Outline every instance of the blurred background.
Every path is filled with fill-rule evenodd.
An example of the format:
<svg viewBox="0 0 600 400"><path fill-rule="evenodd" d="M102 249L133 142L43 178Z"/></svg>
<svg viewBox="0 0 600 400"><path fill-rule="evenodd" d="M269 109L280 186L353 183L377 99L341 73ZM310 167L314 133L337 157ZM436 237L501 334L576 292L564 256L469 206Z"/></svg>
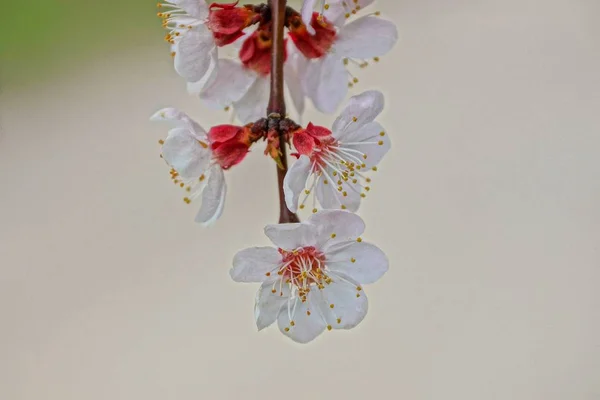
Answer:
<svg viewBox="0 0 600 400"><path fill-rule="evenodd" d="M9 400L154 399L386 398L448 400L595 400L600 399L600 300L597 287L600 280L600 119L600 3L596 0L379 0L375 8L397 23L403 39L391 54L357 75L362 80L354 92L375 88L385 91L388 103L381 120L392 136L394 148L374 178L374 189L360 211L368 226L365 238L387 251L392 267L383 280L366 288L372 309L355 331L326 333L308 346L295 345L273 328L256 334L253 319L254 285L234 284L227 273L236 250L268 244L261 228L277 218L275 166L257 148L243 164L227 173L229 192L224 216L214 228L204 229L192 223L198 204L184 205L159 156L158 140L166 135L166 127L147 122L156 109L173 105L191 114L206 127L227 121L228 115L204 109L175 74L153 0L87 2L67 0L20 0L2 4L0 31L0 398ZM309 110L306 118L324 125L334 120Z"/></svg>

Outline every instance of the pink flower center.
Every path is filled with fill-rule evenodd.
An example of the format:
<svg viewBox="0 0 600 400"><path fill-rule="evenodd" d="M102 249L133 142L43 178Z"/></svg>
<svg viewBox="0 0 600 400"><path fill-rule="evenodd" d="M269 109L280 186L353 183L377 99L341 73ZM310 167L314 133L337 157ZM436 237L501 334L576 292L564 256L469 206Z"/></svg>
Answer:
<svg viewBox="0 0 600 400"><path fill-rule="evenodd" d="M285 282L296 287L302 301L305 302L307 294L310 292L310 288L313 284L323 289L323 283L330 283L331 280L324 271L325 267L325 255L312 246L308 246L292 251L287 251L279 248L279 251L282 256L282 264L278 273Z"/></svg>

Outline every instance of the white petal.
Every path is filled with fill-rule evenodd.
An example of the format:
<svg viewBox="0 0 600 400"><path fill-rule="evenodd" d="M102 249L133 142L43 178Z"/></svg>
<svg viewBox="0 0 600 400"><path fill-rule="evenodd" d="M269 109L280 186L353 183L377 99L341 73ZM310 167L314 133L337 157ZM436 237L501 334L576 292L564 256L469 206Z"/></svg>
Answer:
<svg viewBox="0 0 600 400"><path fill-rule="evenodd" d="M301 156L291 167L286 174L283 185L286 204L289 210L295 213L298 209L299 196L302 194L306 186L306 182L310 174L312 167L312 165L309 157L305 156Z"/></svg>
<svg viewBox="0 0 600 400"><path fill-rule="evenodd" d="M375 0L352 0L353 7L348 6L349 2L346 0L328 0L329 8L324 11L324 15L328 20L334 24L339 27L343 26L346 21L346 14L352 15L352 11L357 5L361 9L373 3Z"/></svg>
<svg viewBox="0 0 600 400"><path fill-rule="evenodd" d="M274 247L256 247L243 250L236 254L233 261L233 266L230 271L231 278L237 282L262 282L266 281L273 271L277 269L282 259L281 255Z"/></svg>
<svg viewBox="0 0 600 400"><path fill-rule="evenodd" d="M328 270L348 277L357 282L366 284L375 282L385 274L389 267L389 262L385 254L377 247L371 244L363 242L351 242L353 243L339 244L328 249L326 253L327 260L326 262Z"/></svg>
<svg viewBox="0 0 600 400"><path fill-rule="evenodd" d="M343 141L340 141L340 147L353 149L359 151L368 157L364 161L366 168L371 168L379 164L379 163L391 148L391 143L388 135L380 124L376 122L372 122L343 137ZM380 136L383 132L384 136Z"/></svg>
<svg viewBox="0 0 600 400"><path fill-rule="evenodd" d="M267 116L267 109L269 97L269 91L270 87L268 78L258 77L245 95L238 102L234 103L235 110L238 118L242 124L246 124Z"/></svg>
<svg viewBox="0 0 600 400"><path fill-rule="evenodd" d="M255 301L255 319L257 327L259 331L269 326L276 321L282 307L287 304L290 293L289 285L283 283L281 279L274 281L271 280L263 283L257 293Z"/></svg>
<svg viewBox="0 0 600 400"><path fill-rule="evenodd" d="M220 217L223 211L227 189L223 171L217 164L211 168L206 187L203 189L202 196L202 202L201 207L195 219L196 222L201 224L204 226L211 226Z"/></svg>
<svg viewBox="0 0 600 400"><path fill-rule="evenodd" d="M189 117L186 113L182 112L177 109L173 108L165 108L158 111L153 115L151 116L150 120L154 122L170 122L173 126L180 127L186 127L191 129L195 135L198 140L206 140L207 134L201 126Z"/></svg>
<svg viewBox="0 0 600 400"><path fill-rule="evenodd" d="M375 90L371 90L352 97L349 100L346 106L334 123L332 129L334 138L341 139L347 134L354 131L371 122L381 113L384 107L385 101L383 94Z"/></svg>
<svg viewBox="0 0 600 400"><path fill-rule="evenodd" d="M313 103L318 110L324 113L333 113L344 99L348 91L348 74L341 58L336 53L331 53L323 58L310 63L307 69L306 77L304 80L306 94L310 97Z"/></svg>
<svg viewBox="0 0 600 400"><path fill-rule="evenodd" d="M185 179L197 179L206 171L211 157L211 153L209 149L202 146L189 128L174 128L169 133L162 147L162 153L163 159Z"/></svg>
<svg viewBox="0 0 600 400"><path fill-rule="evenodd" d="M278 318L278 325L281 332L296 342L305 344L313 340L325 330L327 325L319 311L319 305L314 301L313 290L307 294L307 301L303 303L299 298L292 299L285 305L281 309Z"/></svg>
<svg viewBox="0 0 600 400"><path fill-rule="evenodd" d="M208 6L204 1L194 0L167 0L168 2L176 5L183 9L188 15L198 20L203 20L207 18L209 13Z"/></svg>
<svg viewBox="0 0 600 400"><path fill-rule="evenodd" d="M344 57L364 59L381 56L390 51L398 40L398 33L395 24L389 21L373 16L366 16L360 18L345 26L339 31L339 37L336 42L336 50Z"/></svg>
<svg viewBox="0 0 600 400"><path fill-rule="evenodd" d="M300 125L302 115L305 109L305 95L302 83L308 67L308 60L298 52L292 42L290 40L290 45L288 45L288 58L284 66L284 75L286 84L291 98L298 115L298 122Z"/></svg>
<svg viewBox="0 0 600 400"><path fill-rule="evenodd" d="M255 81L257 77L254 73L245 68L240 64L228 59L218 59L218 67L215 76L212 81L207 84L200 94L200 98L207 104L216 108L221 108L232 105L235 102L240 100L248 91Z"/></svg>
<svg viewBox="0 0 600 400"><path fill-rule="evenodd" d="M346 181L342 181L342 191L339 191L337 183L328 178L321 179L316 185L316 195L319 202L323 209L332 210L336 210L345 209L349 211L356 212L361 204L360 187L352 184L350 180ZM328 168L326 173L332 178L332 170ZM323 183L327 180L327 184Z"/></svg>
<svg viewBox="0 0 600 400"><path fill-rule="evenodd" d="M316 226L317 244L318 248L323 251L330 247L343 242L347 242L350 240L355 240L363 234L365 229L365 224L361 217L348 211L336 210L324 210L312 215L307 221Z"/></svg>
<svg viewBox="0 0 600 400"><path fill-rule="evenodd" d="M344 280L334 274L331 275L333 282L322 289L314 290L315 294L314 298L319 298L318 304L320 305L321 312L329 326L334 329L350 329L355 327L363 320L367 313L368 309L368 300L363 290L357 290L358 286L354 284Z"/></svg>
<svg viewBox="0 0 600 400"><path fill-rule="evenodd" d="M265 229L265 233L276 246L287 251L291 251L301 247L312 246L316 245L316 229L314 225L305 223L289 223L287 224L268 225Z"/></svg>
<svg viewBox="0 0 600 400"><path fill-rule="evenodd" d="M315 35L315 31L311 24L314 8L318 0L304 0L301 11L302 20L306 26L308 31L311 35Z"/></svg>
<svg viewBox="0 0 600 400"><path fill-rule="evenodd" d="M204 77L200 80L196 82L187 82L187 91L191 94L198 95L204 90L213 84L218 75L218 69L219 65L218 54L217 48L215 47L210 55L211 60L209 68L206 73Z"/></svg>
<svg viewBox="0 0 600 400"><path fill-rule="evenodd" d="M175 64L175 68L178 73L189 82L196 82L202 80L209 71L211 64L212 56L215 46L212 32L203 25L200 25L186 32L176 44Z"/></svg>

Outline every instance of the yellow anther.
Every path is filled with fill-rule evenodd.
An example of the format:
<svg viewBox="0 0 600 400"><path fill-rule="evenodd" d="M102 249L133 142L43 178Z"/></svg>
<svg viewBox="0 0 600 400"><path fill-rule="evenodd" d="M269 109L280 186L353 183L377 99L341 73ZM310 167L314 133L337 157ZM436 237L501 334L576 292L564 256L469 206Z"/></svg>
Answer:
<svg viewBox="0 0 600 400"><path fill-rule="evenodd" d="M363 156L363 160L364 158L365 160L368 158L367 154L364 154ZM364 163L363 166L365 166Z"/></svg>
<svg viewBox="0 0 600 400"><path fill-rule="evenodd" d="M356 295L357 298L360 298L361 296L358 292Z"/></svg>
<svg viewBox="0 0 600 400"><path fill-rule="evenodd" d="M347 208L345 205L341 205L341 209L344 210L348 209Z"/></svg>
<svg viewBox="0 0 600 400"><path fill-rule="evenodd" d="M199 181L201 181L205 180L205 175L203 174L199 177Z"/></svg>
<svg viewBox="0 0 600 400"><path fill-rule="evenodd" d="M383 141L379 141L378 144L379 145L381 146L385 143Z"/></svg>
<svg viewBox="0 0 600 400"><path fill-rule="evenodd" d="M265 274L267 277L271 276L271 274L272 273L268 272Z"/></svg>
<svg viewBox="0 0 600 400"><path fill-rule="evenodd" d="M186 204L190 204L191 202L191 200L187 197L186 197L183 199Z"/></svg>
<svg viewBox="0 0 600 400"><path fill-rule="evenodd" d="M326 185L328 184L328 180L326 178L323 183Z"/></svg>
<svg viewBox="0 0 600 400"><path fill-rule="evenodd" d="M377 171L378 170L376 166L372 167L373 172L374 171Z"/></svg>
<svg viewBox="0 0 600 400"><path fill-rule="evenodd" d="M187 192L191 192L191 187L189 186L185 188L187 189L186 190Z"/></svg>
<svg viewBox="0 0 600 400"><path fill-rule="evenodd" d="M346 13L345 16L346 19L350 18L350 14L348 13Z"/></svg>
<svg viewBox="0 0 600 400"><path fill-rule="evenodd" d="M381 12L380 11L376 11L374 14L377 16L380 16L381 14Z"/></svg>
<svg viewBox="0 0 600 400"><path fill-rule="evenodd" d="M290 324L292 327L295 326L295 322L294 321L290 321Z"/></svg>
<svg viewBox="0 0 600 400"><path fill-rule="evenodd" d="M357 179L353 179L352 181L355 185L358 181Z"/></svg>
<svg viewBox="0 0 600 400"><path fill-rule="evenodd" d="M182 182L180 184L181 189L182 188L186 185Z"/></svg>
<svg viewBox="0 0 600 400"><path fill-rule="evenodd" d="M337 318L337 323L340 324L341 324L341 318Z"/></svg>
<svg viewBox="0 0 600 400"><path fill-rule="evenodd" d="M274 294L277 292L276 289L272 289L271 293L272 292Z"/></svg>
<svg viewBox="0 0 600 400"><path fill-rule="evenodd" d="M337 235L334 233L332 233L331 236L332 239L336 238Z"/></svg>
<svg viewBox="0 0 600 400"><path fill-rule="evenodd" d="M362 287L361 286L357 286L356 290L358 291L362 291Z"/></svg>
<svg viewBox="0 0 600 400"><path fill-rule="evenodd" d="M336 306L334 304L330 304L329 308L330 307L332 309Z"/></svg>
<svg viewBox="0 0 600 400"><path fill-rule="evenodd" d="M375 57L372 59L376 62L379 62L380 60L380 58L379 57Z"/></svg>
<svg viewBox="0 0 600 400"><path fill-rule="evenodd" d="M380 131L380 136L383 137L385 136L385 132L383 130L381 133Z"/></svg>
<svg viewBox="0 0 600 400"><path fill-rule="evenodd" d="M366 181L367 183L371 183L372 179L371 181L371 178L367 178Z"/></svg>
<svg viewBox="0 0 600 400"><path fill-rule="evenodd" d="M356 261L356 259L355 258L351 258L350 262L351 261L353 263L357 262Z"/></svg>
<svg viewBox="0 0 600 400"><path fill-rule="evenodd" d="M304 209L305 207L304 203L303 205L302 203L299 207L299 209Z"/></svg>
<svg viewBox="0 0 600 400"><path fill-rule="evenodd" d="M306 313L308 317L309 315L310 317L311 313L308 309Z"/></svg>
<svg viewBox="0 0 600 400"><path fill-rule="evenodd" d="M357 120L357 117L353 116L355 117L352 118L353 122L357 122L358 118Z"/></svg>
<svg viewBox="0 0 600 400"><path fill-rule="evenodd" d="M355 83L355 84L359 82L358 78L354 77L356 78L353 78L353 83Z"/></svg>
<svg viewBox="0 0 600 400"><path fill-rule="evenodd" d="M365 186L365 190L367 191L370 191L371 189L371 188L367 186L366 188Z"/></svg>
<svg viewBox="0 0 600 400"><path fill-rule="evenodd" d="M200 141L198 141L201 146L206 149L207 148L209 147L207 143L204 142L199 140Z"/></svg>
<svg viewBox="0 0 600 400"><path fill-rule="evenodd" d="M164 139L163 141L162 139L157 142L161 145L165 144L164 143Z"/></svg>
<svg viewBox="0 0 600 400"><path fill-rule="evenodd" d="M362 242L362 238L358 237L360 238L357 238L357 242L360 242L358 243Z"/></svg>
<svg viewBox="0 0 600 400"><path fill-rule="evenodd" d="M176 52L174 51L170 53L171 57L175 57L176 56Z"/></svg>
<svg viewBox="0 0 600 400"><path fill-rule="evenodd" d="M288 328L287 326L284 330L285 332L289 332L290 330L289 326Z"/></svg>
<svg viewBox="0 0 600 400"><path fill-rule="evenodd" d="M366 194L365 193L361 193L360 197L361 195L361 198L365 198L366 196Z"/></svg>
<svg viewBox="0 0 600 400"><path fill-rule="evenodd" d="M330 6L329 4L325 4L324 7L325 10L327 10L331 7Z"/></svg>
<svg viewBox="0 0 600 400"><path fill-rule="evenodd" d="M315 213L317 213L319 211L315 208L313 208L312 212Z"/></svg>
<svg viewBox="0 0 600 400"><path fill-rule="evenodd" d="M225 106L227 107L224 107L224 111L226 112L230 111L230 107L229 106Z"/></svg>
<svg viewBox="0 0 600 400"><path fill-rule="evenodd" d="M327 326L328 331L331 331L332 330L332 326L330 325Z"/></svg>
<svg viewBox="0 0 600 400"><path fill-rule="evenodd" d="M306 189L305 192L306 195L309 195L310 194L310 190Z"/></svg>
<svg viewBox="0 0 600 400"><path fill-rule="evenodd" d="M348 197L346 196L348 195L346 191L345 191L342 193L344 197Z"/></svg>
<svg viewBox="0 0 600 400"><path fill-rule="evenodd" d="M348 65L349 61L347 58L344 58L343 61L344 65Z"/></svg>

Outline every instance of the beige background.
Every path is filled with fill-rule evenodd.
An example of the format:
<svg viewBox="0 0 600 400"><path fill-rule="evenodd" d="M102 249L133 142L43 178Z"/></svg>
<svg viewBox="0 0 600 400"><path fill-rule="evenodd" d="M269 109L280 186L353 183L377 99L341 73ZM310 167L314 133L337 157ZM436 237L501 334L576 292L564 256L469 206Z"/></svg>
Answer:
<svg viewBox="0 0 600 400"><path fill-rule="evenodd" d="M360 89L382 88L389 104L381 120L393 136L393 151L385 160L362 211L369 225L365 238L378 244L390 256L391 270L381 282L367 287L372 309L363 324L353 331L327 333L308 346L295 345L273 328L256 334L252 311L255 286L232 283L227 271L237 249L267 243L261 228L276 218L274 169L258 147L250 159L227 175L230 188L225 214L215 229L203 230L192 222L196 207L185 206L159 157L157 141L167 131L146 121L159 106L175 105L193 114L205 126L225 122L226 115L203 110L196 99L187 97L160 40L76 68L68 77L25 90L4 90L1 98L0 171L0 400L188 399L364 399L369 398L459 400L600 400L600 248L600 162L598 158L600 142L600 4L597 0L421 1L381 1L378 7L401 28L403 39L394 53L360 74ZM311 114L319 124L332 120Z"/></svg>

